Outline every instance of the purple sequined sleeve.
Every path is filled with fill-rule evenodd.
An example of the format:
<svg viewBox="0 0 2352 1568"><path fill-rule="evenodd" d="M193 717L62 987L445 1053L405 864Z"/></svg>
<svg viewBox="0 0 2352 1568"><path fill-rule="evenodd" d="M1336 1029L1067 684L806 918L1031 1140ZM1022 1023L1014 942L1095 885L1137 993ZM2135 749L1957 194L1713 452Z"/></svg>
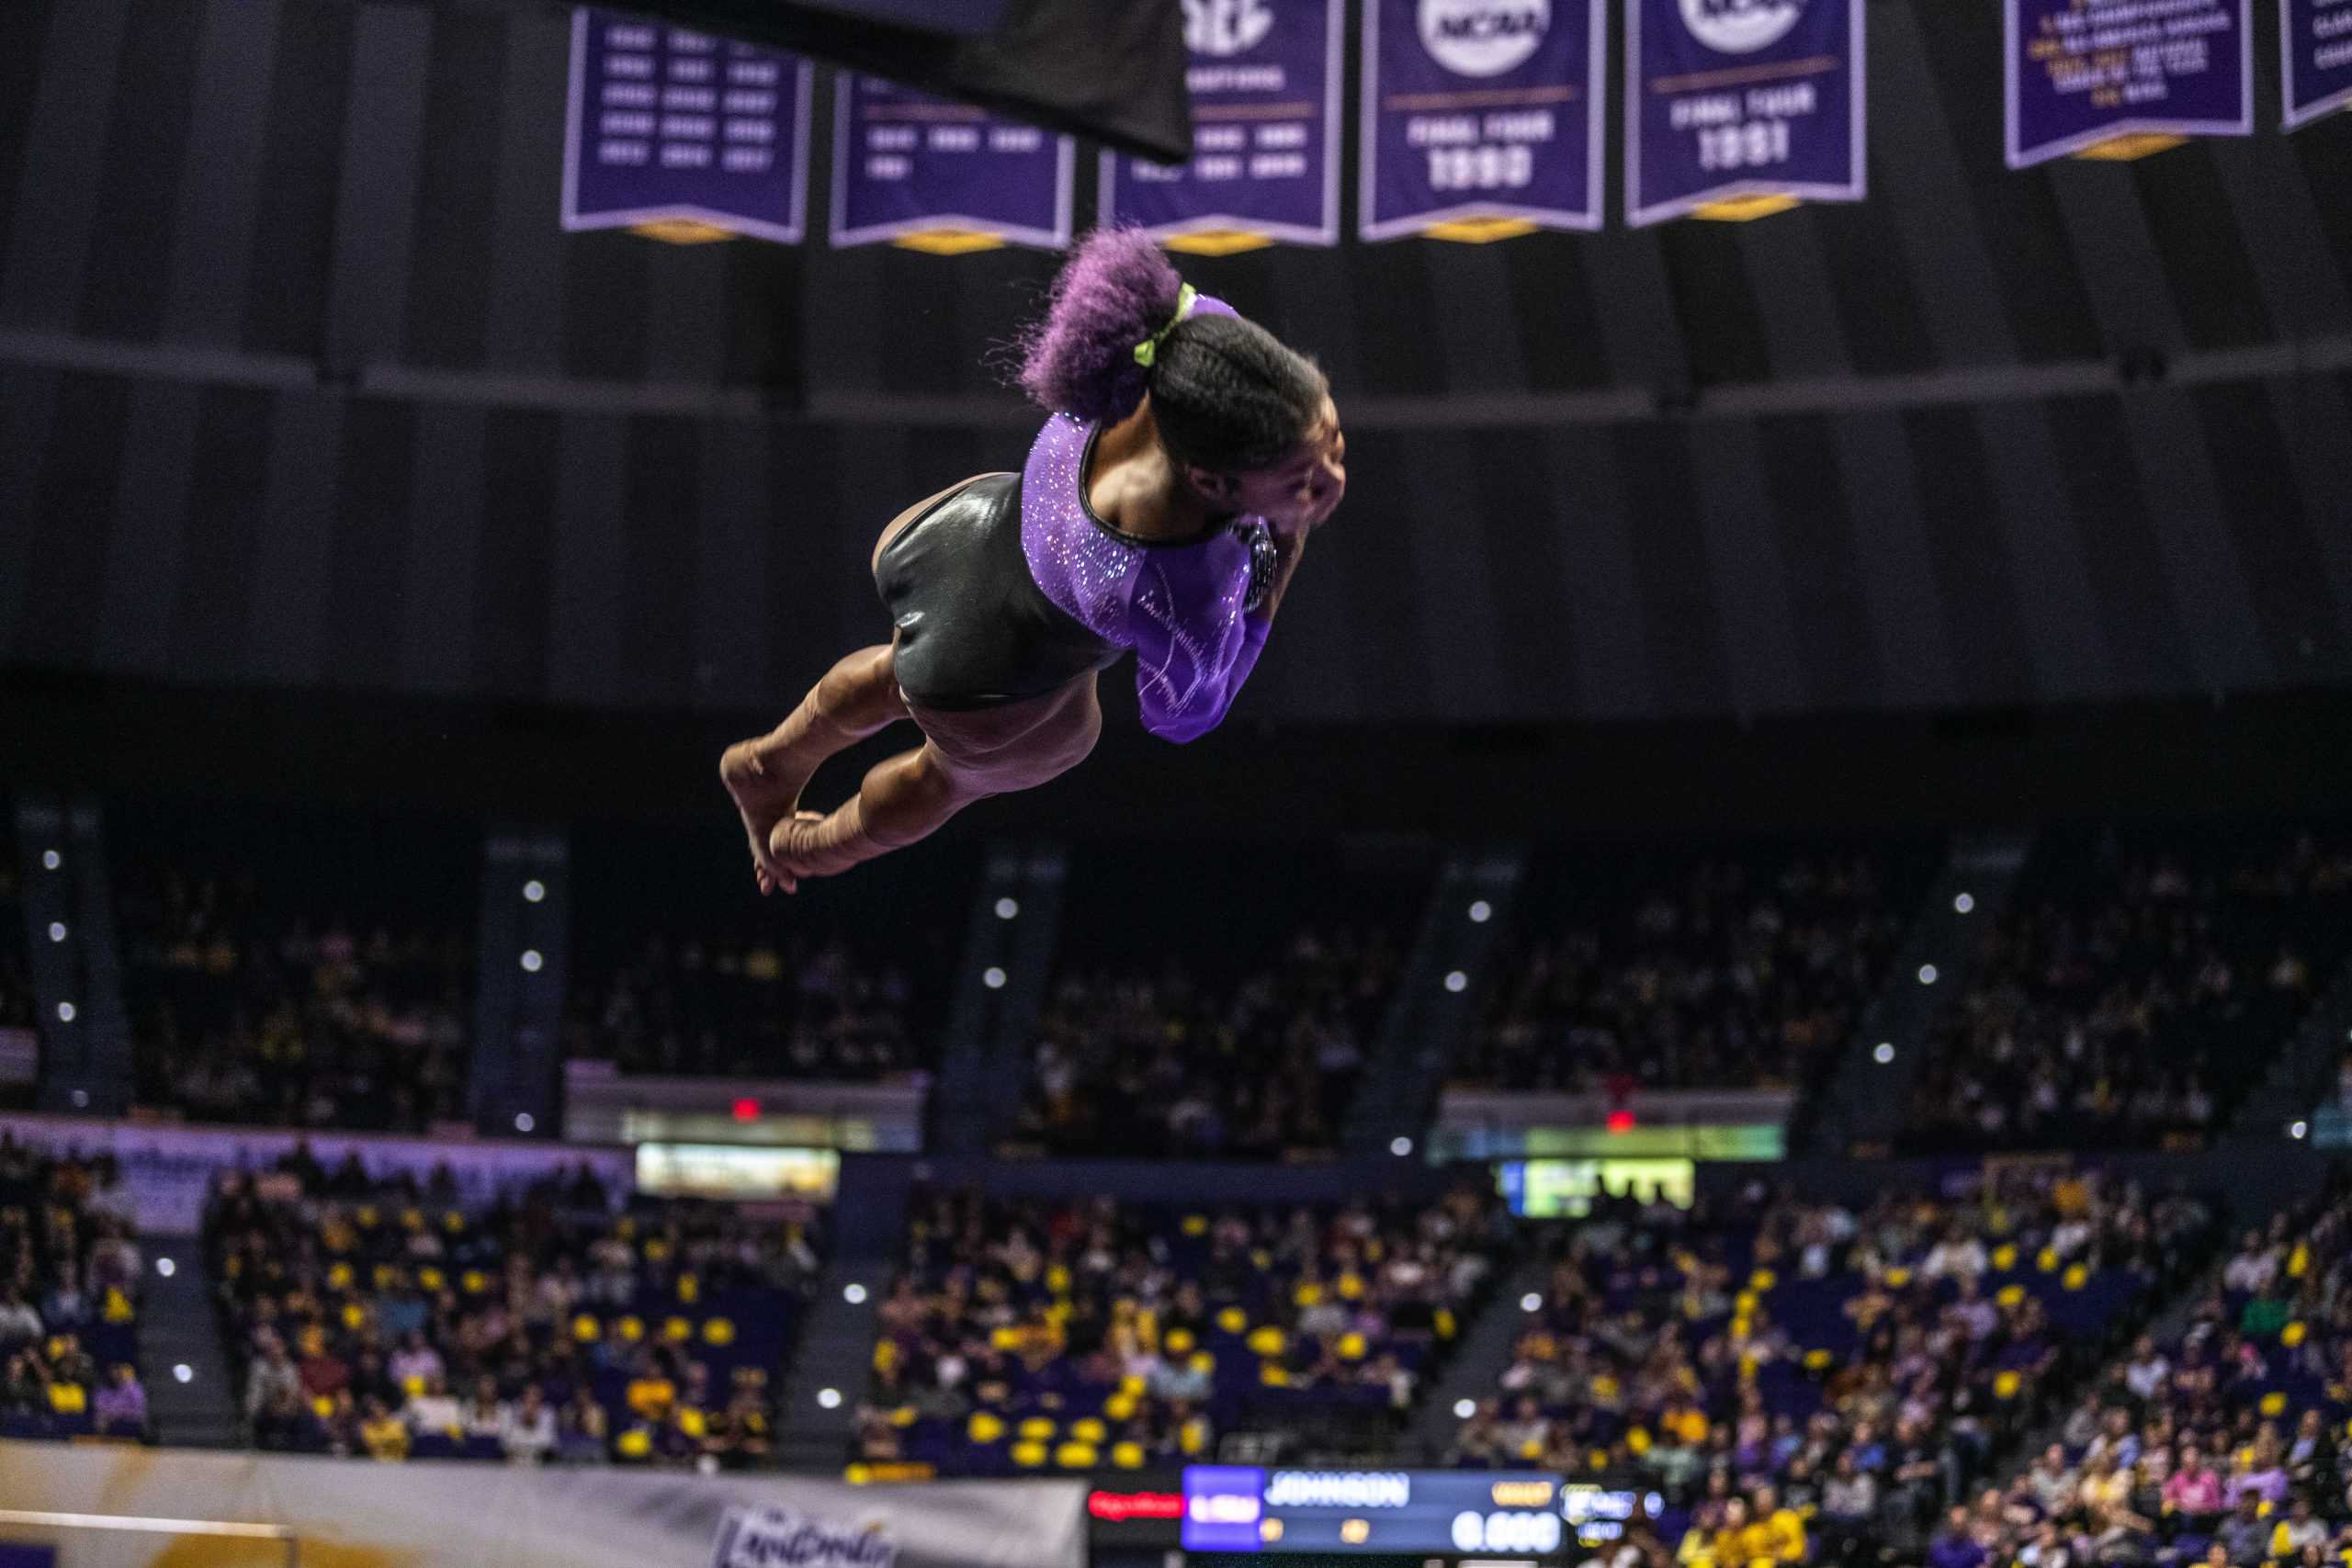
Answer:
<svg viewBox="0 0 2352 1568"><path fill-rule="evenodd" d="M1032 576L1047 599L1108 644L1136 649L1137 688L1146 728L1174 742L1191 741L1216 727L1252 671L1268 637L1270 621L1250 612L1265 587L1273 550L1263 521L1247 517L1204 539L1179 544L1142 541L1117 532L1092 516L1083 502L1081 474L1092 426L1058 413L1046 421L1023 468L1022 543Z"/></svg>

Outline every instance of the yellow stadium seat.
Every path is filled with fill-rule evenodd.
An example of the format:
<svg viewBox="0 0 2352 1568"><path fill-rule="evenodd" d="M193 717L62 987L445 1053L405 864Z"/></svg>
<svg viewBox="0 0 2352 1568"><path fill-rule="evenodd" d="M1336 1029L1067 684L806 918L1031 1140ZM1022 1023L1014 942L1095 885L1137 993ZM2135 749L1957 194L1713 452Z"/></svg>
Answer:
<svg viewBox="0 0 2352 1568"><path fill-rule="evenodd" d="M419 1269L418 1278L420 1284L428 1291L439 1292L446 1286L446 1276L440 1269L428 1265Z"/></svg>
<svg viewBox="0 0 2352 1568"><path fill-rule="evenodd" d="M715 1347L722 1347L731 1344L737 1337L737 1331L730 1319L724 1317L715 1317L707 1321L702 1326L702 1337L705 1342Z"/></svg>
<svg viewBox="0 0 2352 1568"><path fill-rule="evenodd" d="M1267 1324L1254 1330L1247 1337L1246 1344L1252 1352L1261 1357L1281 1356L1286 1348L1286 1337L1280 1327Z"/></svg>
<svg viewBox="0 0 2352 1568"><path fill-rule="evenodd" d="M1032 1416L1023 1420L1017 1429L1019 1437L1025 1441L1041 1442L1054 1437L1057 1426L1052 1419L1042 1416Z"/></svg>
<svg viewBox="0 0 2352 1568"><path fill-rule="evenodd" d="M1306 1308L1319 1304L1322 1298L1322 1288L1318 1282L1303 1280L1295 1285L1292 1294L1293 1303L1296 1307Z"/></svg>
<svg viewBox="0 0 2352 1568"><path fill-rule="evenodd" d="M1091 1443L1072 1440L1062 1443L1055 1450L1054 1460L1057 1467L1067 1470L1082 1470L1094 1468L1099 1460L1099 1450Z"/></svg>
<svg viewBox="0 0 2352 1568"><path fill-rule="evenodd" d="M1282 1387L1288 1386L1290 1380L1287 1370L1278 1361L1269 1360L1262 1363L1260 1370L1260 1381L1264 1387Z"/></svg>
<svg viewBox="0 0 2352 1568"><path fill-rule="evenodd" d="M615 1326L620 1337L627 1341L635 1342L642 1338L645 1332L645 1325L642 1320L634 1314L627 1314L620 1318Z"/></svg>
<svg viewBox="0 0 2352 1568"><path fill-rule="evenodd" d="M1136 1412L1137 1403L1134 1397L1123 1393L1115 1393L1106 1400L1102 1408L1104 1416L1112 1420L1124 1422L1132 1418Z"/></svg>
<svg viewBox="0 0 2352 1568"><path fill-rule="evenodd" d="M2088 1270L2086 1265L2078 1263L2067 1266L2062 1276L2062 1287L2069 1292L2084 1290L2088 1279Z"/></svg>
<svg viewBox="0 0 2352 1568"><path fill-rule="evenodd" d="M331 1266L328 1274L328 1283L330 1288L340 1291L351 1289L355 1280L355 1271L348 1262L339 1261Z"/></svg>
<svg viewBox="0 0 2352 1568"><path fill-rule="evenodd" d="M2306 1325L2301 1321L2291 1321L2283 1326L2280 1337L2282 1345L2290 1348L2299 1348L2305 1341L2308 1332Z"/></svg>
<svg viewBox="0 0 2352 1568"><path fill-rule="evenodd" d="M480 1269L468 1269L461 1277L461 1287L468 1294L481 1294L488 1287L488 1277Z"/></svg>
<svg viewBox="0 0 2352 1568"><path fill-rule="evenodd" d="M662 1332L664 1339L672 1343L683 1343L691 1339L694 1335L694 1325L684 1316L672 1315L664 1321Z"/></svg>
<svg viewBox="0 0 2352 1568"><path fill-rule="evenodd" d="M620 1434L615 1446L622 1458L634 1460L649 1458L652 1450L651 1433L643 1427L632 1427Z"/></svg>
<svg viewBox="0 0 2352 1568"><path fill-rule="evenodd" d="M1996 1271L2007 1272L2017 1266L2018 1252L2015 1245L2006 1243L1995 1248L1991 1256L1992 1266Z"/></svg>
<svg viewBox="0 0 2352 1568"><path fill-rule="evenodd" d="M1216 1358L1208 1350L1197 1350L1190 1357L1187 1364L1189 1369L1194 1372L1204 1375L1214 1374Z"/></svg>
<svg viewBox="0 0 2352 1568"><path fill-rule="evenodd" d="M1996 1397L2006 1401L2015 1398L2020 1390L2022 1379L2016 1371L2004 1371L1996 1375L1993 1389Z"/></svg>
<svg viewBox="0 0 2352 1568"><path fill-rule="evenodd" d="M1777 1277L1773 1270L1764 1268L1758 1268L1752 1272L1749 1281L1749 1290L1759 1294L1770 1292L1777 1285Z"/></svg>
<svg viewBox="0 0 2352 1568"><path fill-rule="evenodd" d="M1342 1300L1352 1301L1362 1299L1365 1290L1365 1281L1360 1274L1351 1269L1341 1273L1334 1284L1336 1292Z"/></svg>
<svg viewBox="0 0 2352 1568"><path fill-rule="evenodd" d="M1113 1464L1119 1469L1133 1470L1143 1468L1146 1461L1145 1452L1140 1444L1130 1440L1123 1440L1114 1446L1111 1456Z"/></svg>
<svg viewBox="0 0 2352 1568"><path fill-rule="evenodd" d="M571 1331L575 1340L583 1343L594 1343L601 1337L602 1326L598 1319L592 1314L581 1314L575 1316L571 1324Z"/></svg>
<svg viewBox="0 0 2352 1568"><path fill-rule="evenodd" d="M1005 1429L1004 1423L997 1415L985 1411L973 1413L967 1423L967 1437L973 1443L985 1445L996 1442L1003 1437Z"/></svg>
<svg viewBox="0 0 2352 1568"><path fill-rule="evenodd" d="M1163 1337L1162 1348L1167 1356L1175 1357L1188 1355L1196 1343L1193 1336L1189 1330L1180 1327L1171 1329Z"/></svg>
<svg viewBox="0 0 2352 1568"><path fill-rule="evenodd" d="M2054 1248L2044 1247L2036 1255L2036 1266L2040 1271L2044 1273L2056 1272L2060 1266L2059 1256Z"/></svg>
<svg viewBox="0 0 2352 1568"><path fill-rule="evenodd" d="M1216 1318L1216 1326L1223 1332L1229 1335L1239 1336L1245 1333L1249 1327L1247 1314L1238 1306L1228 1305L1219 1311Z"/></svg>
<svg viewBox="0 0 2352 1568"><path fill-rule="evenodd" d="M1099 1444L1106 1439L1107 1430L1103 1422L1100 1417L1089 1416L1080 1418L1071 1424L1070 1434L1073 1438L1082 1442Z"/></svg>
<svg viewBox="0 0 2352 1568"><path fill-rule="evenodd" d="M1035 1468L1044 1465L1048 1452L1043 1442L1023 1441L1014 1444L1010 1451L1012 1461L1016 1465L1025 1468Z"/></svg>
<svg viewBox="0 0 2352 1568"><path fill-rule="evenodd" d="M1363 1359L1367 1353L1368 1348L1364 1337L1360 1333L1351 1331L1340 1337L1336 1348L1338 1356L1343 1360L1355 1361Z"/></svg>

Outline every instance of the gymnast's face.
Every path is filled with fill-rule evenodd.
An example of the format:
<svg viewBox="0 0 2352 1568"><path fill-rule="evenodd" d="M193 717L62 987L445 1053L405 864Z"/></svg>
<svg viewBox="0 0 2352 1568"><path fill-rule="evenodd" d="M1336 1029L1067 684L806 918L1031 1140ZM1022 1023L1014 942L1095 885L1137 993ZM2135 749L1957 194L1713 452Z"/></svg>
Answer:
<svg viewBox="0 0 2352 1568"><path fill-rule="evenodd" d="M1327 395L1306 436L1291 453L1260 468L1224 474L1193 469L1194 484L1219 505L1238 514L1261 516L1278 529L1313 528L1329 517L1346 489L1345 440L1333 400Z"/></svg>

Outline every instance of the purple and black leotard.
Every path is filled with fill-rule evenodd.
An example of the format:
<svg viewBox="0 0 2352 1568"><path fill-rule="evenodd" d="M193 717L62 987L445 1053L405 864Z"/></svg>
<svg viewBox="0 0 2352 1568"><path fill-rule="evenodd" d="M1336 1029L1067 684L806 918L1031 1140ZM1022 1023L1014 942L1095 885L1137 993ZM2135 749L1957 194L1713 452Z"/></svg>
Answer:
<svg viewBox="0 0 2352 1568"><path fill-rule="evenodd" d="M1123 534L1093 514L1084 483L1099 426L1057 413L1045 422L1021 474L993 474L973 480L899 532L876 563L876 585L896 628L898 682L910 701L921 706L967 711L1044 695L1135 650L1143 722L1153 734L1189 742L1216 727L1255 666L1271 624L1255 611L1272 577L1275 552L1264 521L1245 517L1193 541L1165 542ZM1204 298L1194 309L1227 309Z"/></svg>

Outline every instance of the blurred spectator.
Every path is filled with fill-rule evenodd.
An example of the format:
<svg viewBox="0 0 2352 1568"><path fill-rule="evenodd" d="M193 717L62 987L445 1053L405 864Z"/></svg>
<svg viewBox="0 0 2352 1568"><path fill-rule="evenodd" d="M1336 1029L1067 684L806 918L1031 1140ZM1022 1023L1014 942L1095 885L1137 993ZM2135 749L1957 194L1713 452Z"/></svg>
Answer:
<svg viewBox="0 0 2352 1568"><path fill-rule="evenodd" d="M1926 857L1905 847L1881 852L1702 859L1676 872L1634 861L1595 865L1564 862L1540 872L1521 901L1523 935L1493 964L1483 1026L1474 1029L1453 1075L1464 1085L1577 1092L1621 1085L1665 1087L1803 1086L1849 1034L1856 1015L1879 985L1925 885Z"/></svg>
<svg viewBox="0 0 2352 1568"><path fill-rule="evenodd" d="M1489 1281L1502 1224L1492 1196L1466 1189L1430 1206L1358 1203L1333 1210L1189 1212L1117 1205L989 1202L968 1194L933 1193L916 1209L907 1267L880 1307L872 1398L858 1415L857 1458L910 1461L959 1473L1011 1473L1048 1462L1060 1469L1126 1468L1205 1457L1218 1431L1348 1432L1356 1442L1390 1443L1417 1387Z"/></svg>
<svg viewBox="0 0 2352 1568"><path fill-rule="evenodd" d="M1939 1021L1911 1107L1909 1143L1925 1149L2119 1145L2203 1141L2226 1119L2241 1089L2260 1077L2249 1055L2279 1045L2312 999L2313 972L2330 972L2352 942L2352 843L2315 837L2200 839L2186 833L2143 837L2046 834L2007 910L1984 931L1973 986Z"/></svg>
<svg viewBox="0 0 2352 1568"><path fill-rule="evenodd" d="M117 1268L122 1251L138 1256L117 1219L93 1213L92 1195L119 1184L110 1160L40 1153L0 1131L0 1438L77 1438L99 1433L96 1402L101 1397L100 1360L110 1366L136 1359L139 1274ZM117 1428L123 1435L143 1436L143 1430Z"/></svg>
<svg viewBox="0 0 2352 1568"><path fill-rule="evenodd" d="M297 1174L223 1177L207 1217L208 1244L232 1341L249 1354L242 1371L253 1438L260 1447L391 1459L415 1456L718 1465L752 1464L768 1453L774 1416L771 1380L783 1361L797 1310L819 1269L817 1214L804 1207L756 1221L715 1205L641 1202L615 1214L588 1181L548 1181L481 1213L468 1213L409 1178L357 1188L335 1176L336 1196L314 1195Z"/></svg>
<svg viewBox="0 0 2352 1568"><path fill-rule="evenodd" d="M132 1365L119 1362L112 1370L112 1380L97 1393L92 1404L96 1427L99 1436L142 1438L147 1432L148 1410L146 1392Z"/></svg>

